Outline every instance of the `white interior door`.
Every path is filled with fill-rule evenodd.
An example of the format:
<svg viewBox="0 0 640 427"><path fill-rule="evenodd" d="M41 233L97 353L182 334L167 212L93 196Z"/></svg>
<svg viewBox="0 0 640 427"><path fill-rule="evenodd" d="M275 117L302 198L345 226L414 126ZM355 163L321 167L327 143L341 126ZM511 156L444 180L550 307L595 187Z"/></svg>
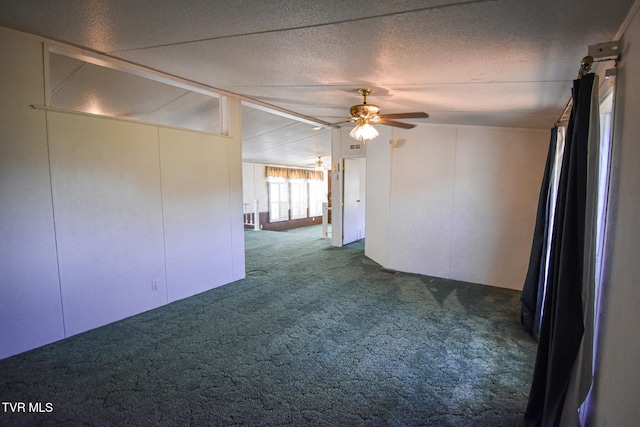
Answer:
<svg viewBox="0 0 640 427"><path fill-rule="evenodd" d="M366 158L355 158L353 159L343 159L343 245L365 238L365 192Z"/></svg>

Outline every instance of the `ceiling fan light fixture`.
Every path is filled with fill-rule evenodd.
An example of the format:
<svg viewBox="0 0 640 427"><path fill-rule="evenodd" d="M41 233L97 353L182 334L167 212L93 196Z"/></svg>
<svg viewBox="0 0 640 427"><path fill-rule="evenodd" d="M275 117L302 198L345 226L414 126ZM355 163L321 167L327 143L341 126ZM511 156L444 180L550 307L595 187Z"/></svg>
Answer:
<svg viewBox="0 0 640 427"><path fill-rule="evenodd" d="M379 135L378 131L371 125L367 119L360 119L357 126L352 129L349 135L353 138L361 141L365 144L367 140L371 140L375 138Z"/></svg>
<svg viewBox="0 0 640 427"><path fill-rule="evenodd" d="M364 143L368 140L376 138L379 134L372 124L378 124L403 128L404 129L411 129L417 125L406 123L395 120L401 118L429 118L429 114L422 112L398 113L381 115L379 106L372 104L367 104L367 97L373 92L368 88L361 88L357 91L363 96L363 104L353 105L350 109L350 115L349 122L357 123L356 127L352 129L349 135L353 138Z"/></svg>

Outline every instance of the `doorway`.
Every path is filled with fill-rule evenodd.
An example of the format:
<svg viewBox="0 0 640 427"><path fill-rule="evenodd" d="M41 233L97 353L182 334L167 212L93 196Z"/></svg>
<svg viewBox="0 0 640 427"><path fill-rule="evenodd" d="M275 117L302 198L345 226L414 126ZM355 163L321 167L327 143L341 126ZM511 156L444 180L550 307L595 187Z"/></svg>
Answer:
<svg viewBox="0 0 640 427"><path fill-rule="evenodd" d="M365 197L366 191L366 158L347 158L343 159L342 171L343 173L343 227L342 244L345 245L365 238L365 213L366 201Z"/></svg>

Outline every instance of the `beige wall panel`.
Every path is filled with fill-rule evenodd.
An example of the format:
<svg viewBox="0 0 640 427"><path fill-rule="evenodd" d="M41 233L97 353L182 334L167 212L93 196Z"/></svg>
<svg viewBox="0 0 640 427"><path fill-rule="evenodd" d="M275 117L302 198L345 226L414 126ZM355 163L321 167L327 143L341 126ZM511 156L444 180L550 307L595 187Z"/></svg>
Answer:
<svg viewBox="0 0 640 427"><path fill-rule="evenodd" d="M391 168L391 147L387 140L377 139L368 143L367 152L366 200L365 229L365 255L383 266L388 268L389 223Z"/></svg>
<svg viewBox="0 0 640 427"><path fill-rule="evenodd" d="M254 199L256 199L256 165L252 163L242 163L243 185L243 203L248 203L253 204Z"/></svg>
<svg viewBox="0 0 640 427"><path fill-rule="evenodd" d="M72 114L48 112L52 173L52 182L64 311L67 334L70 335L103 325L166 303L163 232L157 128L152 126Z"/></svg>
<svg viewBox="0 0 640 427"><path fill-rule="evenodd" d="M543 130L506 129L471 127L434 126L419 126L411 130L394 130L395 147L392 151L391 192L389 207L389 267L402 271L517 289L521 289L527 269L538 198L548 143L548 132Z"/></svg>
<svg viewBox="0 0 640 427"><path fill-rule="evenodd" d="M243 187L242 164L242 112L240 100L236 98L228 97L226 99L229 115L229 136L228 155L227 159L229 171L229 187L230 207L228 220L230 221L231 229L231 244L229 248L232 254L232 280L238 280L245 277L245 260L244 237L243 212Z"/></svg>
<svg viewBox="0 0 640 427"><path fill-rule="evenodd" d="M268 212L268 183L265 174L265 165L261 164L247 163L243 163L242 167L243 175L243 202L251 204L251 209L253 209L254 200L257 199L259 203L259 212Z"/></svg>
<svg viewBox="0 0 640 427"><path fill-rule="evenodd" d="M228 138L180 130L160 128L160 149L167 275L167 293L169 302L184 298L205 291L232 281L231 226L229 215L231 211L229 185Z"/></svg>
<svg viewBox="0 0 640 427"><path fill-rule="evenodd" d="M0 28L0 56L4 65L0 69L0 191L0 341L0 359L64 338L64 333L57 266L47 147L45 112L34 110L30 105L42 105L44 101L42 44Z"/></svg>
<svg viewBox="0 0 640 427"><path fill-rule="evenodd" d="M456 140L456 129L452 127L438 126L420 126L410 130L398 131L393 135L397 142L391 153L392 158L391 175L389 267L402 271L449 278L449 264L451 237Z"/></svg>
<svg viewBox="0 0 640 427"><path fill-rule="evenodd" d="M454 214L452 218L451 263L451 278L466 281L521 290L528 266L539 193L547 155L549 132L536 130L458 127L455 175Z"/></svg>

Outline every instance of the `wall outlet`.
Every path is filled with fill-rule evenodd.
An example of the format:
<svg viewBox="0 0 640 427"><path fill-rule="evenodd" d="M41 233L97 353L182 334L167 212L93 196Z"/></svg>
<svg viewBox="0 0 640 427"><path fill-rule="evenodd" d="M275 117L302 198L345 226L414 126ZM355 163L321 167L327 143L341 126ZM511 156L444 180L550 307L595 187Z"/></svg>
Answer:
<svg viewBox="0 0 640 427"><path fill-rule="evenodd" d="M152 280L151 283L151 290L153 291L157 291L158 289L158 281L156 280Z"/></svg>

